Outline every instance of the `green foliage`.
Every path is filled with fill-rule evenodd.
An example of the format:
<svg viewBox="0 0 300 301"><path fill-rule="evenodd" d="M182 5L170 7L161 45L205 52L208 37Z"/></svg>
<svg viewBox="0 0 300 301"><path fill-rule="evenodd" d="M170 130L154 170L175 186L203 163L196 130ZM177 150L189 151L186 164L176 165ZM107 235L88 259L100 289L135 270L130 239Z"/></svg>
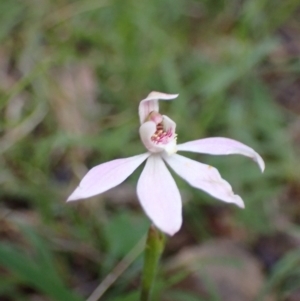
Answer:
<svg viewBox="0 0 300 301"><path fill-rule="evenodd" d="M296 229L298 209L287 215L290 203L283 206L283 194L291 187L299 187L299 145L297 127L298 109L287 109L294 92L299 99L299 92L291 89L299 82L300 66L297 44L293 44L293 34L299 37L299 0L234 0L230 1L216 0L127 0L13 0L0 2L0 131L0 236L1 240L0 251L0 298L11 300L31 300L23 285L45 298L56 300L80 300L90 294L93 289L130 251L145 232L149 222L131 194L110 204L107 194L79 204L65 204L65 199L89 167L116 158L130 156L143 152L144 148L139 141L137 107L140 100L153 90L181 94L175 102L161 104L162 111L177 121L178 143L209 136L225 136L241 141L257 150L266 161L266 171L262 176L254 164L245 158L190 155L198 160L216 166L246 203L246 210L229 207L230 224L244 235L244 243L250 245L263 234L268 236L279 230L289 235L290 228ZM189 200L184 209L184 226L194 243L202 242L215 234L207 207L223 208L219 202L175 178L185 198ZM287 285L289 279L298 279L300 273L290 268L298 259L297 254L290 253L283 257L266 282L266 291L277 290L280 296L300 288L296 280ZM123 281L117 281L103 300L137 300L136 288L140 266L139 262L122 276ZM196 300L189 292L174 292L170 289L171 300ZM138 172L127 180L130 187L135 187ZM17 224L25 228L30 224L36 232L18 230ZM78 287L78 296L65 287ZM285 226L278 222L284 213ZM16 237L20 236L23 243L16 243Z"/></svg>
<svg viewBox="0 0 300 301"><path fill-rule="evenodd" d="M115 214L107 223L104 230L108 242L109 248L111 251L110 255L118 258L123 257L131 250L141 237L145 235L149 226L149 223L147 219L141 216L136 216L125 212L123 213ZM122 231L119 230L122 229Z"/></svg>
<svg viewBox="0 0 300 301"><path fill-rule="evenodd" d="M1 265L13 273L26 285L30 285L33 287L49 296L52 300L63 301L61 300L79 301L83 299L71 293L66 289L55 267L52 255L46 245L36 236L34 234L27 231L27 233L30 237L34 253L34 257L24 253L18 248L4 244L0 244L0 261ZM6 285L2 286L2 291L5 291Z"/></svg>
<svg viewBox="0 0 300 301"><path fill-rule="evenodd" d="M272 274L260 295L256 301L263 300L268 293L272 291L276 291L279 300L284 300L284 298L290 295L294 291L299 290L299 280L300 270L299 266L300 258L300 254L299 250L293 250L286 254L286 256L279 261L276 265Z"/></svg>

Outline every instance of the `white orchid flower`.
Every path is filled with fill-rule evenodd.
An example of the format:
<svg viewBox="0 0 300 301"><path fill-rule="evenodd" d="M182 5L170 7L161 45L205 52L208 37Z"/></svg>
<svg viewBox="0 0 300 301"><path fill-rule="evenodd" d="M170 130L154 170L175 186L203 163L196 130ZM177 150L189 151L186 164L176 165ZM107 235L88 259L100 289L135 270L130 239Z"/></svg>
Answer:
<svg viewBox="0 0 300 301"><path fill-rule="evenodd" d="M182 206L181 197L177 186L165 163L193 187L200 189L220 200L229 203L233 203L244 209L244 203L240 196L234 194L229 183L222 178L216 168L198 162L177 154L177 150L216 155L240 154L249 157L255 161L263 172L265 166L262 157L251 148L237 141L226 138L208 138L192 141L177 145L176 123L168 117L160 114L158 100L171 100L176 98L178 94L168 94L157 92L152 92L139 104L139 115L141 125L139 131L141 140L149 152L128 158L118 159L101 164L91 169L85 176L67 201L74 201L94 196L104 192L120 184L129 176L146 160L146 164L138 181L137 188L137 194L140 202L146 214L154 224L162 231L173 236L180 228L182 224Z"/></svg>

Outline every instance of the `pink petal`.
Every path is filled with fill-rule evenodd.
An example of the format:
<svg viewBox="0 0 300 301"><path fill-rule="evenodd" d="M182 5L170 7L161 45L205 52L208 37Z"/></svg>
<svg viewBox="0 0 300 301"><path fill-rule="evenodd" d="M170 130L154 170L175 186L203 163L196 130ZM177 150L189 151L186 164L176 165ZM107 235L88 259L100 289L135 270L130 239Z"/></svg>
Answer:
<svg viewBox="0 0 300 301"><path fill-rule="evenodd" d="M255 161L259 166L262 172L264 171L265 165L263 160L260 155L251 148L235 140L227 138L221 138L218 137L214 138L208 138L192 141L177 145L177 151L187 151L200 153L204 153L214 155L219 155L240 154L249 157Z"/></svg>
<svg viewBox="0 0 300 301"><path fill-rule="evenodd" d="M90 197L104 192L118 185L124 181L128 176L132 174L135 169L149 156L149 153L144 154L122 159L118 159L101 164L93 168L87 173L73 193L69 197L66 201L73 201L81 199Z"/></svg>
<svg viewBox="0 0 300 301"><path fill-rule="evenodd" d="M148 116L152 111L159 112L159 106L158 101L159 99L166 100L170 100L175 98L179 95L177 94L169 94L153 91L146 98L142 100L141 101L139 105L139 112L140 122L141 124L145 122L145 121Z"/></svg>
<svg viewBox="0 0 300 301"><path fill-rule="evenodd" d="M211 166L203 164L180 155L176 154L171 156L163 156L164 159L176 173L186 181L192 186L196 188L200 189L206 192L216 198L225 202L234 203L240 207L244 208L244 204L242 199L237 195L234 194L231 185L221 177L217 169Z"/></svg>
<svg viewBox="0 0 300 301"><path fill-rule="evenodd" d="M180 228L182 223L182 211L181 197L175 182L160 156L156 155L151 155L148 159L145 167L138 181L137 192L140 202L145 212L155 225L162 231L170 235L174 235Z"/></svg>

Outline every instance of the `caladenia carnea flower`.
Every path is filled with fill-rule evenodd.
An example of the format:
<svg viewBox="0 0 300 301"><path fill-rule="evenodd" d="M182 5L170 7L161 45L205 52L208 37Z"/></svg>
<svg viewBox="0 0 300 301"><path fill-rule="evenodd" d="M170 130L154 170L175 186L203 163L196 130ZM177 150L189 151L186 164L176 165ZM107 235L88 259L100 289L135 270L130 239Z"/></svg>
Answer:
<svg viewBox="0 0 300 301"><path fill-rule="evenodd" d="M251 158L257 163L262 171L264 170L264 161L253 149L237 141L226 138L208 138L177 144L176 123L168 117L160 114L158 100L171 100L176 98L178 94L168 94L157 92L151 92L139 105L140 126L139 131L141 139L148 152L128 158L118 159L101 164L93 168L87 173L73 193L69 196L68 201L73 201L90 197L104 192L120 184L140 166L146 159L147 161L137 184L137 194L140 202L145 212L152 222L162 231L172 236L180 229L182 222L182 206L181 197L176 184L165 163L193 187L200 189L220 200L229 203L233 203L244 209L244 203L240 196L234 194L229 183L222 178L216 168L187 158L175 153L183 151L216 155L240 154Z"/></svg>

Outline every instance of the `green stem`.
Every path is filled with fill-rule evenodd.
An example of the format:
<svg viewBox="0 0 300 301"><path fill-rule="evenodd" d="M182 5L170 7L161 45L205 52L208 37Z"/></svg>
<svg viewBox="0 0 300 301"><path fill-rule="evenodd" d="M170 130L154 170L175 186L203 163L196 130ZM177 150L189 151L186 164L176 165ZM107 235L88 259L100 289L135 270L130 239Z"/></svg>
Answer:
<svg viewBox="0 0 300 301"><path fill-rule="evenodd" d="M144 256L144 264L143 268L142 277L141 290L140 301L150 301L151 294L159 260L164 248L165 237L163 233L162 233L152 225L149 229L146 244Z"/></svg>

